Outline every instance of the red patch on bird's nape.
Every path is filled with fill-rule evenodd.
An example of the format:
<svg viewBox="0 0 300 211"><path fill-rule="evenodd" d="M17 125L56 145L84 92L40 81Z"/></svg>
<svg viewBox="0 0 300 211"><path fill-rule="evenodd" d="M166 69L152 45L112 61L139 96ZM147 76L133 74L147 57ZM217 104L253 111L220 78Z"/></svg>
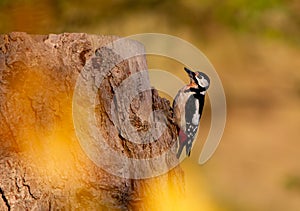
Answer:
<svg viewBox="0 0 300 211"><path fill-rule="evenodd" d="M184 131L180 129L179 132L179 139L180 143L184 143L186 141L187 137L187 136L184 132Z"/></svg>

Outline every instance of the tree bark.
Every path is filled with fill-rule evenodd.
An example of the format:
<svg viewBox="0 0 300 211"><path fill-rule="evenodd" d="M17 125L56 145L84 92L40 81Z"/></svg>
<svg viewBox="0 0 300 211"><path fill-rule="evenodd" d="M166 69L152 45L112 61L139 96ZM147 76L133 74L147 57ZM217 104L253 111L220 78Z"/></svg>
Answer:
<svg viewBox="0 0 300 211"><path fill-rule="evenodd" d="M11 33L0 36L0 193L0 210L156 210L160 210L168 205L171 210L182 197L184 184L182 171L179 166L161 175L151 178L135 178L121 177L110 173L93 162L79 143L73 124L72 109L72 102L76 81L97 50L99 54L96 64L102 67L113 65L103 79L98 89L95 111L97 126L109 147L124 157L139 159L150 159L175 146L177 134L176 127L172 122L172 111L168 101L159 97L156 90L139 90L139 95L132 100L128 114L132 126L141 133L149 131L147 108L160 111L163 115L166 128L162 135L152 143L135 143L128 139L128 131L122 127L121 117L122 111L118 110L116 117L111 112L111 107L116 90L123 82L134 74L147 69L146 58L142 55L127 59L115 65L112 63L114 55L102 47L120 38L112 36L100 36L75 33L67 33L56 35L29 35L25 33ZM148 74L141 74L131 86L135 89L139 89L138 83L149 83ZM173 167L176 161L175 155L170 155L160 164ZM134 171L150 171L158 167L152 162L143 169L138 165ZM117 100L116 107L120 109L126 105L126 98ZM120 171L129 171L125 165ZM103 161L111 158L103 156Z"/></svg>

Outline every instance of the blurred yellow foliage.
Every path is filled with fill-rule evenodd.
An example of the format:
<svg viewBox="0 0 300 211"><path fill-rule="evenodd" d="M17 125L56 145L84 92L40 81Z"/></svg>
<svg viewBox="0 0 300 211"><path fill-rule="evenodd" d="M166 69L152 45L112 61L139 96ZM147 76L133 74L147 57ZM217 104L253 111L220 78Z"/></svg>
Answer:
<svg viewBox="0 0 300 211"><path fill-rule="evenodd" d="M25 1L18 0L14 1L2 0L0 4L0 30L2 34L11 31L23 31L31 33L43 33L82 32L98 34L112 34L123 36L139 33L152 32L172 34L188 41L202 50L214 64L224 86L228 104L228 113L227 126L221 143L216 153L210 161L202 167L197 164L197 158L209 129L209 107L205 110L197 142L192 153L192 157L184 161L182 165L186 175L186 198L177 210L296 210L300 208L299 193L290 187L298 185L294 178L299 178L300 172L299 160L300 90L300 26L300 1L266 0L262 1L242 0L209 1L190 0L100 1L94 0L82 1L52 0L39 1L35 0ZM53 168L62 170L72 168L70 164L72 155L64 154L64 150L72 139L64 130L69 130L72 123L70 113L66 112L66 119L43 135L37 134L33 131L20 129L20 136L28 138L23 145L26 150L36 150L27 142L35 142L34 147L48 152L49 156L35 162L45 162L50 175ZM188 79L180 72L183 66L173 61L149 57L149 68L159 68L172 72L184 80ZM37 74L28 76L31 87L22 91L29 95L45 85L38 72ZM24 102L24 112L29 112L31 105L29 100ZM17 103L20 96L11 93L11 103ZM68 107L70 102L63 96L58 96ZM15 84L16 89L22 90L22 80ZM167 203L165 210L170 210L171 204ZM64 160L66 164L61 164L59 160Z"/></svg>

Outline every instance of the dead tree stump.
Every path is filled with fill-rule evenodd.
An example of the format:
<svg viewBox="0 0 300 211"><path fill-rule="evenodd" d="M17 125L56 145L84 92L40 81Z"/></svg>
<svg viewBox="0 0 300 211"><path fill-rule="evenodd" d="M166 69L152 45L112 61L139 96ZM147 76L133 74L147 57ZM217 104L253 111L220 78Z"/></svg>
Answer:
<svg viewBox="0 0 300 211"><path fill-rule="evenodd" d="M74 130L72 114L72 99L76 81L84 66L100 47L119 38L112 36L99 36L83 34L68 33L56 35L29 35L25 33L11 33L0 36L0 197L0 210L133 210L158 210L167 205L171 209L182 196L184 183L182 171L179 166L162 175L152 178L139 179L125 178L110 174L91 161L81 147ZM147 121L143 121L143 107L150 106L153 110L158 109L164 114L167 127L165 133L155 142L147 144L135 144L120 135L120 131L115 129L109 109L116 88L131 75L147 68L145 56L136 56L118 64L111 69L108 75L104 77L99 88L98 103L96 107L96 119L101 132L112 149L127 157L140 159L157 155L170 147L176 140L176 127L172 124L170 106L168 101L159 97L155 90L142 92L139 96L134 98L130 106L130 123L139 130L147 130ZM102 58L109 57L108 55L98 55ZM101 64L105 64L107 60L103 59ZM166 163L173 158L166 158ZM103 157L104 161L111 158Z"/></svg>

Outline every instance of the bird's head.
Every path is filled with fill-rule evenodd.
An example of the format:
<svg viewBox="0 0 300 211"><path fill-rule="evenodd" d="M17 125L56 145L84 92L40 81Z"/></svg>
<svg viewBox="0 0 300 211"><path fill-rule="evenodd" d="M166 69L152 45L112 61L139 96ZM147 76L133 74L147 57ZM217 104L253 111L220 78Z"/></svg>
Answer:
<svg viewBox="0 0 300 211"><path fill-rule="evenodd" d="M202 72L194 72L185 67L184 70L186 71L190 78L190 84L188 85L189 87L199 91L205 93L208 88L209 88L210 84L210 80L208 76Z"/></svg>

